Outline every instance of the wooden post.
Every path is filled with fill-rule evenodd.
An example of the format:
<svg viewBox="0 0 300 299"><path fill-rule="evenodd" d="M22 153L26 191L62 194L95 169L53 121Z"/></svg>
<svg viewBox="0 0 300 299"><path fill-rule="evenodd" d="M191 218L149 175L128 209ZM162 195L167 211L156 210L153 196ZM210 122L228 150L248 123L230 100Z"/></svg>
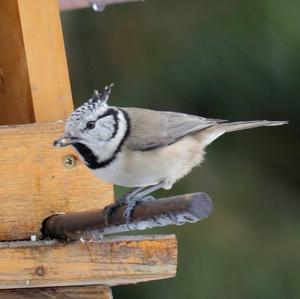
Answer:
<svg viewBox="0 0 300 299"><path fill-rule="evenodd" d="M19 124L50 121L64 119L73 110L73 106L64 47L61 25L57 0L1 0L0 5L0 38L1 42L0 53L0 124Z"/></svg>

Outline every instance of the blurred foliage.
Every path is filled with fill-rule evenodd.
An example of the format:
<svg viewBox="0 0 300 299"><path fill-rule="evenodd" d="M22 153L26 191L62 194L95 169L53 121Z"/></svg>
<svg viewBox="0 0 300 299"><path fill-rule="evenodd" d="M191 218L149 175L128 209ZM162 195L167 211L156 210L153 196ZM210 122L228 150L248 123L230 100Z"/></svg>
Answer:
<svg viewBox="0 0 300 299"><path fill-rule="evenodd" d="M62 17L72 88L76 106L87 99L95 88L101 89L106 83L115 82L110 104L114 105L145 107L155 109L178 111L231 120L265 119L290 120L290 125L283 127L264 128L225 135L208 148L207 161L184 179L177 183L171 191L161 191L157 196L204 191L212 197L215 205L214 212L207 220L197 224L151 230L144 233L176 233L179 241L178 277L166 280L114 288L114 298L192 298L245 298L292 299L300 298L300 181L299 177L300 157L300 54L300 2L296 0L279 1L275 0L232 1L176 0L148 0L148 2L110 6L102 13L95 13L91 9L63 13Z"/></svg>

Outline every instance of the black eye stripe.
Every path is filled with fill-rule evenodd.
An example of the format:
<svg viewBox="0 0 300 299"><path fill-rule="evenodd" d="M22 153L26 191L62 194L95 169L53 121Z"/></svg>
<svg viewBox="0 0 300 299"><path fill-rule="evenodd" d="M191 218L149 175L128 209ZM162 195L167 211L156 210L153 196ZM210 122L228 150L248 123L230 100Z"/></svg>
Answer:
<svg viewBox="0 0 300 299"><path fill-rule="evenodd" d="M98 116L96 120L94 121L90 121L86 124L86 128L84 129L90 129L88 124L91 123L96 123L96 121L102 118L104 118L108 116L113 116L116 122L116 117L115 117L117 113L117 111L113 109L109 108L111 109L109 109L102 115Z"/></svg>
<svg viewBox="0 0 300 299"><path fill-rule="evenodd" d="M113 109L109 108L111 109L109 109L102 115L98 116L97 120L108 116L112 115L112 116L117 113L117 111Z"/></svg>
<svg viewBox="0 0 300 299"><path fill-rule="evenodd" d="M112 134L112 135L109 140L114 138L116 135L119 129L118 112L118 110L111 108L109 108L104 114L98 117L98 119L103 118L107 116L112 116L114 119L114 130Z"/></svg>
<svg viewBox="0 0 300 299"><path fill-rule="evenodd" d="M83 130L91 129L88 126L89 123L96 123L97 121L98 120L104 118L108 116L113 116L114 120L115 120L113 137L116 135L118 128L118 118L117 120L118 111L114 109L110 108L105 112L105 113L97 117L98 118L94 121L89 121L86 125L85 129Z"/></svg>

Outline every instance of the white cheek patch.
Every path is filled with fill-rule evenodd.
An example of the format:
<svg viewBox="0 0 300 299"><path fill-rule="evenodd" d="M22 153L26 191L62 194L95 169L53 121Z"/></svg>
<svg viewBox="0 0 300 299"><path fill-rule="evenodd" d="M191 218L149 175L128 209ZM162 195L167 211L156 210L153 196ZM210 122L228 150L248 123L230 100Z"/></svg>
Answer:
<svg viewBox="0 0 300 299"><path fill-rule="evenodd" d="M94 130L99 138L103 140L108 140L112 137L115 132L116 128L116 123L113 117L111 116L106 117L100 121L98 120L96 127Z"/></svg>
<svg viewBox="0 0 300 299"><path fill-rule="evenodd" d="M101 126L103 126L105 128L114 130L115 122L114 118L111 116L107 117L106 117L101 124Z"/></svg>
<svg viewBox="0 0 300 299"><path fill-rule="evenodd" d="M99 134L100 139L105 140L107 140L111 138L112 134L109 130L104 130L100 133L102 134Z"/></svg>

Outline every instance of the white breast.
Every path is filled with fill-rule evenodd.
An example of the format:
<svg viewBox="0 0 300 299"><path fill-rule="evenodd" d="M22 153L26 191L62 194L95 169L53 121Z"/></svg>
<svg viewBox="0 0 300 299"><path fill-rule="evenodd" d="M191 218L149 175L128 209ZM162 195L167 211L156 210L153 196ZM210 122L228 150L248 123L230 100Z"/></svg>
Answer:
<svg viewBox="0 0 300 299"><path fill-rule="evenodd" d="M128 187L139 187L153 185L157 184L163 181L165 182L165 188L168 189L172 186L174 182L187 174L192 168L200 163L203 159L203 151L197 139L191 136L187 136L181 140L171 145L150 151L131 151L124 146L122 150L114 161L104 168L93 170L95 175L105 181L118 185Z"/></svg>

